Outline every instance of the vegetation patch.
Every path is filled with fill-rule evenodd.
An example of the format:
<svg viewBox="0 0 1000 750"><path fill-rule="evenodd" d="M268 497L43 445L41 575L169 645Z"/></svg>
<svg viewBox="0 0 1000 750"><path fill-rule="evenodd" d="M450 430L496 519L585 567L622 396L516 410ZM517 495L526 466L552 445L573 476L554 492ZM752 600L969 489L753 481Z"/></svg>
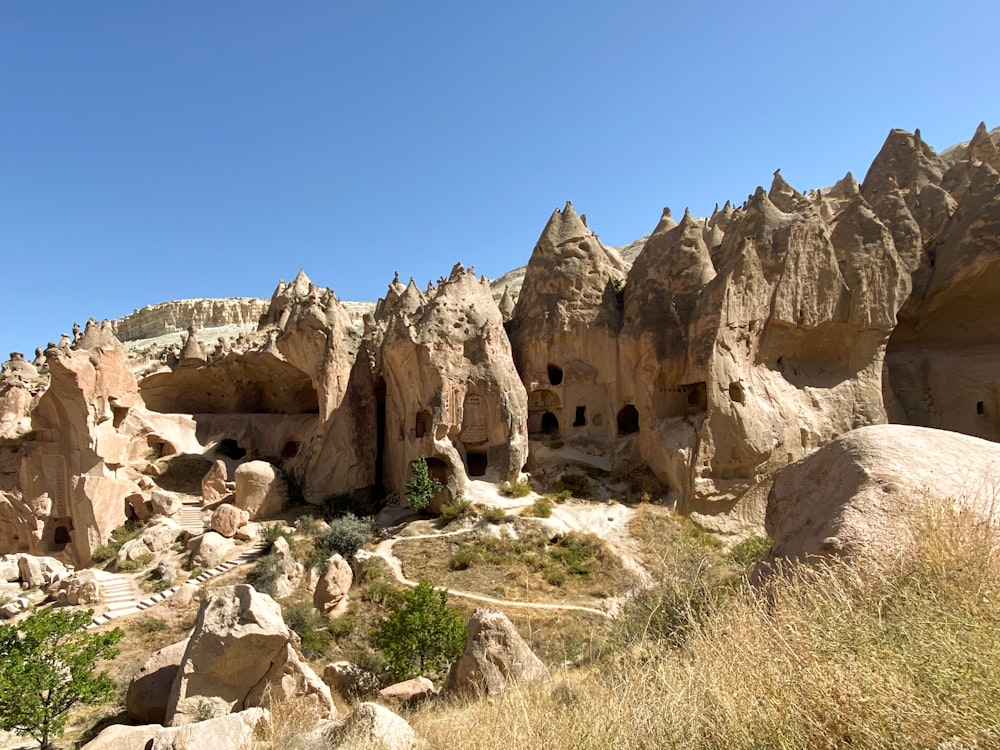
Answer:
<svg viewBox="0 0 1000 750"><path fill-rule="evenodd" d="M504 497L511 498L521 498L530 494L532 490L529 484L526 480L518 480L512 483L504 481L499 488L499 494Z"/></svg>

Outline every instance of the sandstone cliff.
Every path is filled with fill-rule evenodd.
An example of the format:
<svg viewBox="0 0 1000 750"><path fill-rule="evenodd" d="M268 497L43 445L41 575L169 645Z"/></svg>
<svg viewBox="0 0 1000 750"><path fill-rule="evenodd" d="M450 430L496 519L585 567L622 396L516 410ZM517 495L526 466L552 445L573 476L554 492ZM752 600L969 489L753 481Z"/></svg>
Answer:
<svg viewBox="0 0 1000 750"><path fill-rule="evenodd" d="M267 301L255 298L226 298L222 299L195 299L170 301L143 307L117 321L117 336L124 342L153 337L177 331L182 331L192 326L199 329L238 325L255 327L268 305Z"/></svg>

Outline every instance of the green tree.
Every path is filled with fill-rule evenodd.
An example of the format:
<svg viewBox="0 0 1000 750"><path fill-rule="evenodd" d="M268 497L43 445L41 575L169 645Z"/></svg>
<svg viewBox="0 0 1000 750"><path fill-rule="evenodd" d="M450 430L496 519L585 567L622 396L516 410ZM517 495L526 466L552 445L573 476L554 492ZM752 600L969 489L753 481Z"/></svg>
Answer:
<svg viewBox="0 0 1000 750"><path fill-rule="evenodd" d="M461 613L447 604L447 591L436 589L427 580L421 580L416 587L403 593L401 605L389 615L371 635L372 643L385 654L387 668L394 678L402 680L429 672L442 672L462 654L466 636L466 627Z"/></svg>
<svg viewBox="0 0 1000 750"><path fill-rule="evenodd" d="M410 463L411 477L405 485L409 504L414 510L422 510L426 508L434 496L443 489L443 485L435 478L430 476L426 460L423 456Z"/></svg>
<svg viewBox="0 0 1000 750"><path fill-rule="evenodd" d="M86 626L91 620L94 611L78 612L49 608L38 610L19 623L0 625L0 729L26 734L38 741L44 750L52 747L51 740L63 733L67 710L78 704L97 704L113 699L115 694L114 684L106 674L94 672L98 659L113 659L119 653L115 645L125 634L119 627L104 633L86 631Z"/></svg>

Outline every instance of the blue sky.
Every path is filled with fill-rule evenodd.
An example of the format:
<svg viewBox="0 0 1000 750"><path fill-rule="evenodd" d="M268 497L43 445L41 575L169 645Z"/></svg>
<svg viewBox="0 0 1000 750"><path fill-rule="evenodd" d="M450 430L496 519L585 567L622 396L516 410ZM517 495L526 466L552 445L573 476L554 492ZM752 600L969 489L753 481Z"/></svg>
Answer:
<svg viewBox="0 0 1000 750"><path fill-rule="evenodd" d="M689 3L639 2L365 2L86 2L0 3L0 244L4 287L0 299L0 359L13 349L28 353L89 317L117 317L149 303L186 297L269 296L280 278L291 279L299 268L346 300L378 298L396 271L424 285L461 261L492 277L525 263L551 211L570 199L607 244L624 244L652 230L664 205L704 215L718 202L742 200L777 169L798 189L828 185L851 169L860 180L891 127L918 128L937 149L969 138L980 120L1000 126L1000 60L992 40L1000 23L1000 3L992 2Z"/></svg>

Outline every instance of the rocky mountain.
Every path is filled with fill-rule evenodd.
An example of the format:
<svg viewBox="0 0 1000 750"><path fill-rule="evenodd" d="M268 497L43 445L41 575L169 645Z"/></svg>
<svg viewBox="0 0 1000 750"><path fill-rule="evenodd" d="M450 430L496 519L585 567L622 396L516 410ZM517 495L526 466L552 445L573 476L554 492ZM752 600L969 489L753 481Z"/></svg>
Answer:
<svg viewBox="0 0 1000 750"><path fill-rule="evenodd" d="M93 321L30 361L18 356L5 364L0 389L0 551L54 554L82 566L133 509L147 506L176 472L200 476L222 459L231 473L242 462L267 461L305 502L376 506L403 492L414 460L422 457L445 489L434 506L466 496L475 478L497 483L530 472L536 482L548 486L573 467L614 483L650 475L665 487L665 498L706 526L725 531L763 514L763 499L777 471L854 428L890 421L946 429L1000 441L1000 308L1000 192L998 135L981 126L965 147L940 156L915 133L892 130L861 183L849 174L831 188L799 193L777 173L741 206L726 205L704 218L663 214L632 262L603 244L571 204L549 216L515 294L460 266L425 289L394 279L376 306L350 308L302 274L278 285L271 300L182 301L143 309L115 325ZM125 351L118 338L153 335L184 326L187 335ZM245 325L236 337L205 334L200 326Z"/></svg>

